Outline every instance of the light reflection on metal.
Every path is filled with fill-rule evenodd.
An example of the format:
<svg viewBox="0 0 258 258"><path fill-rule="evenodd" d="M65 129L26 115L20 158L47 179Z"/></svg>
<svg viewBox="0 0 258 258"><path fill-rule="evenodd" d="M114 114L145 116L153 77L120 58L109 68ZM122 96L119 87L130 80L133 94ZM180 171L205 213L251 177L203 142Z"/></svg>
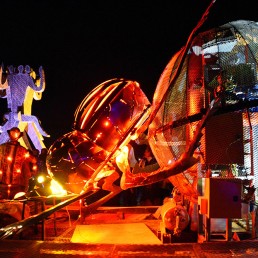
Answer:
<svg viewBox="0 0 258 258"><path fill-rule="evenodd" d="M56 180L52 179L50 184L50 188L53 196L54 195L59 196L63 196L67 195L67 191L63 189L63 188Z"/></svg>

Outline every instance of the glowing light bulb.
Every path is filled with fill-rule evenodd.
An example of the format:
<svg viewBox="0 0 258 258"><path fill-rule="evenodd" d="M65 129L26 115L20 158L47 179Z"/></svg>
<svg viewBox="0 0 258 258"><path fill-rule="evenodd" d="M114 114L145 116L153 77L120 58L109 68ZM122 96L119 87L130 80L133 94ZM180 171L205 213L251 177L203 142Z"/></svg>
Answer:
<svg viewBox="0 0 258 258"><path fill-rule="evenodd" d="M106 120L104 123L104 126L107 127L110 125L110 122Z"/></svg>
<svg viewBox="0 0 258 258"><path fill-rule="evenodd" d="M43 183L45 181L45 177L43 176L38 176L37 180L39 184L40 182L40 184Z"/></svg>
<svg viewBox="0 0 258 258"><path fill-rule="evenodd" d="M99 139L102 135L101 131L100 133L97 134L96 139Z"/></svg>

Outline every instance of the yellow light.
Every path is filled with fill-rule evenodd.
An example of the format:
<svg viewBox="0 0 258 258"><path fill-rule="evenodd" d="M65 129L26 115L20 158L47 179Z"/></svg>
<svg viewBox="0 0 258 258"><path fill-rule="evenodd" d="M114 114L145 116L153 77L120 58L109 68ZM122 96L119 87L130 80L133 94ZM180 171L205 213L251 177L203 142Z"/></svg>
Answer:
<svg viewBox="0 0 258 258"><path fill-rule="evenodd" d="M43 183L45 181L45 177L43 176L38 176L37 180L39 184L40 182L40 184Z"/></svg>
<svg viewBox="0 0 258 258"><path fill-rule="evenodd" d="M127 146L123 146L120 151L120 152L116 158L116 163L119 169L123 172L124 172L129 168L128 157L129 148Z"/></svg>
<svg viewBox="0 0 258 258"><path fill-rule="evenodd" d="M63 188L56 180L52 179L50 184L50 188L51 190L53 195L55 195L62 196L67 195L67 191L63 189Z"/></svg>
<svg viewBox="0 0 258 258"><path fill-rule="evenodd" d="M25 153L25 158L27 158L31 155L28 153L29 152Z"/></svg>
<svg viewBox="0 0 258 258"><path fill-rule="evenodd" d="M17 169L16 171L17 173L21 173L21 169Z"/></svg>
<svg viewBox="0 0 258 258"><path fill-rule="evenodd" d="M8 156L7 159L8 161L12 161L12 157L10 156Z"/></svg>

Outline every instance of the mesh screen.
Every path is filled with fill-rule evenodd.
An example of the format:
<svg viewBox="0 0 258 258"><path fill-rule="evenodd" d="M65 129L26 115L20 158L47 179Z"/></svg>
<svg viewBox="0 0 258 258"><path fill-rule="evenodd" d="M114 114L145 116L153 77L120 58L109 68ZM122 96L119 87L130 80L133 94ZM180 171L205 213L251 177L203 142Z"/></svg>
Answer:
<svg viewBox="0 0 258 258"><path fill-rule="evenodd" d="M182 62L179 75L175 72L181 60L182 50L174 55L162 73L155 92L153 102L154 109L159 109L149 128L149 134L150 144L154 154L160 165L164 166L178 159L185 151L195 134L196 127L213 99L221 93L221 105L219 109L208 122L203 130L203 136L200 141L200 145L194 154L200 157L200 162L195 166L181 174L173 176L169 180L184 194L190 196L198 194L196 185L199 178L206 177L208 171L212 176L225 177L239 177L247 180L248 184L256 187L258 183L257 151L258 93L257 73L258 45L258 26L256 22L240 20L231 22L216 28L198 34L193 40Z"/></svg>

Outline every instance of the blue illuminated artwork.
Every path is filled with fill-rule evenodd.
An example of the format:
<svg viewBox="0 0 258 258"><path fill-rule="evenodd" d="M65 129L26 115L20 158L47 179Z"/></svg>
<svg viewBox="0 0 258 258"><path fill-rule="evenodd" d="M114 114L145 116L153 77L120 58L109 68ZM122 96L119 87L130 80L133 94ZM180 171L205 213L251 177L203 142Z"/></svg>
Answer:
<svg viewBox="0 0 258 258"><path fill-rule="evenodd" d="M7 102L7 111L4 115L4 121L0 128L0 144L5 143L9 138L7 131L14 127L19 127L21 130L26 132L27 138L22 138L21 144L30 149L35 148L40 150L45 147L43 141L42 143L43 136L48 137L49 135L43 130L37 117L31 114L31 108L33 100L41 100L42 93L45 89L45 75L42 67L39 68L39 72L38 76L28 65L25 66L21 65L17 67L8 66L6 71L4 72L2 66L0 72L1 81L0 88L0 98L6 98ZM32 143L35 146L31 146L31 141Z"/></svg>

